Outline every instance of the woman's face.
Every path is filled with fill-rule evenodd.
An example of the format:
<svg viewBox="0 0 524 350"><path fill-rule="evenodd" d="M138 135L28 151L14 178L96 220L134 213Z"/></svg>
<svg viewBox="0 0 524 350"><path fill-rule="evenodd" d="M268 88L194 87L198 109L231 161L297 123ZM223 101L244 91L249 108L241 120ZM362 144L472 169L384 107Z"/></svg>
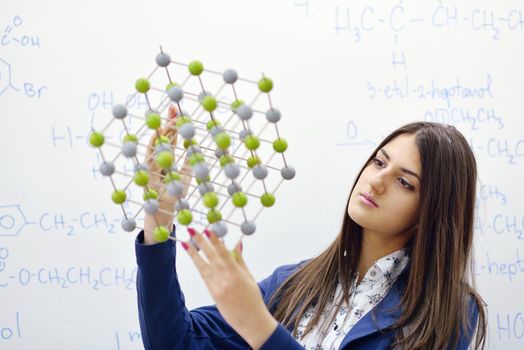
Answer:
<svg viewBox="0 0 524 350"><path fill-rule="evenodd" d="M362 227L364 231L374 232L387 239L411 232L417 221L417 216L419 199L421 166L420 157L415 141L415 134L401 134L392 140L378 151L374 159L364 169L350 197L348 211L350 218ZM371 204L369 200L364 199L367 195L376 205Z"/></svg>

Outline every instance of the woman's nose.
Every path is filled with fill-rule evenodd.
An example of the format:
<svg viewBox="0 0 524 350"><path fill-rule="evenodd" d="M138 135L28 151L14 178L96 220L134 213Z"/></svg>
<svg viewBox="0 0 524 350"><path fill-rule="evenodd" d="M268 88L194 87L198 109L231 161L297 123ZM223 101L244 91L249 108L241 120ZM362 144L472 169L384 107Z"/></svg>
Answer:
<svg viewBox="0 0 524 350"><path fill-rule="evenodd" d="M379 194L384 192L385 188L384 175L385 174L379 173L374 176L370 178L369 183L372 189Z"/></svg>

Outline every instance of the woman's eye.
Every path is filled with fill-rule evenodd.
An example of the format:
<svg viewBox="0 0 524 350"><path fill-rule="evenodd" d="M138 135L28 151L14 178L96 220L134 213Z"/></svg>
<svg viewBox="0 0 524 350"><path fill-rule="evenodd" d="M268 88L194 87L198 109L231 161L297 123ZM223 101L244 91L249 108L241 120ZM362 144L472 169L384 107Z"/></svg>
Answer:
<svg viewBox="0 0 524 350"><path fill-rule="evenodd" d="M413 190L414 188L415 187L405 180L401 178L399 178L399 183L400 181L401 186L409 190ZM383 168L384 164L380 159L376 158L375 157L372 161L377 167L382 168Z"/></svg>
<svg viewBox="0 0 524 350"><path fill-rule="evenodd" d="M379 165L377 166L382 167L383 164L381 160L377 158L374 158L373 161L375 164L375 165Z"/></svg>
<svg viewBox="0 0 524 350"><path fill-rule="evenodd" d="M408 189L412 189L414 187L411 184L404 180L404 179L401 178L399 179L402 186Z"/></svg>

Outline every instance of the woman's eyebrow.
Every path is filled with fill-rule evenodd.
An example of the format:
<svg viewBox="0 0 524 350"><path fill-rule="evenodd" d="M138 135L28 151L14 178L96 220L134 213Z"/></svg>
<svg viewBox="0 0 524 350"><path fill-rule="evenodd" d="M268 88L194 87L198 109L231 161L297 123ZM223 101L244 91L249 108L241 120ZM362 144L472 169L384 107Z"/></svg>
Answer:
<svg viewBox="0 0 524 350"><path fill-rule="evenodd" d="M420 181L421 181L420 176L414 172L408 169L401 167L400 170L405 173L415 176ZM380 149L380 153L381 151L389 162L390 158L388 154L384 149Z"/></svg>

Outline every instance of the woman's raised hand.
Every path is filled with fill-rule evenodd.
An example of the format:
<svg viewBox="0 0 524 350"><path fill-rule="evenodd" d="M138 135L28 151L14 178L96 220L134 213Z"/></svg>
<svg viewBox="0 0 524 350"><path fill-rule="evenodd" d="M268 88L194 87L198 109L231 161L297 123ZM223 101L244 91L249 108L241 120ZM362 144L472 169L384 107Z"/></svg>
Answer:
<svg viewBox="0 0 524 350"><path fill-rule="evenodd" d="M194 246L185 242L180 243L188 253L199 272L216 304L221 315L236 332L245 339L254 350L261 347L277 327L278 323L269 312L265 304L260 290L254 278L248 269L242 257L242 242L238 244L232 252L227 249L214 232L207 230L203 231L206 237L192 228L188 228L189 233L200 252L196 250Z"/></svg>
<svg viewBox="0 0 524 350"><path fill-rule="evenodd" d="M158 242L154 239L153 230L158 226L164 226L171 231L174 217L175 206L177 199L167 193L165 184L163 184L164 176L161 169L155 161L155 148L158 143L158 137L167 137L170 141L171 145L175 146L177 141L176 119L179 114L175 106L171 105L168 110L168 120L165 125L152 135L148 145L145 158L145 162L150 170L150 179L148 185L148 190L155 190L158 194L159 210L153 215L145 213L144 232L144 244L153 244ZM182 168L179 171L184 189L182 193L182 197L186 197L191 179L191 168L186 157Z"/></svg>

